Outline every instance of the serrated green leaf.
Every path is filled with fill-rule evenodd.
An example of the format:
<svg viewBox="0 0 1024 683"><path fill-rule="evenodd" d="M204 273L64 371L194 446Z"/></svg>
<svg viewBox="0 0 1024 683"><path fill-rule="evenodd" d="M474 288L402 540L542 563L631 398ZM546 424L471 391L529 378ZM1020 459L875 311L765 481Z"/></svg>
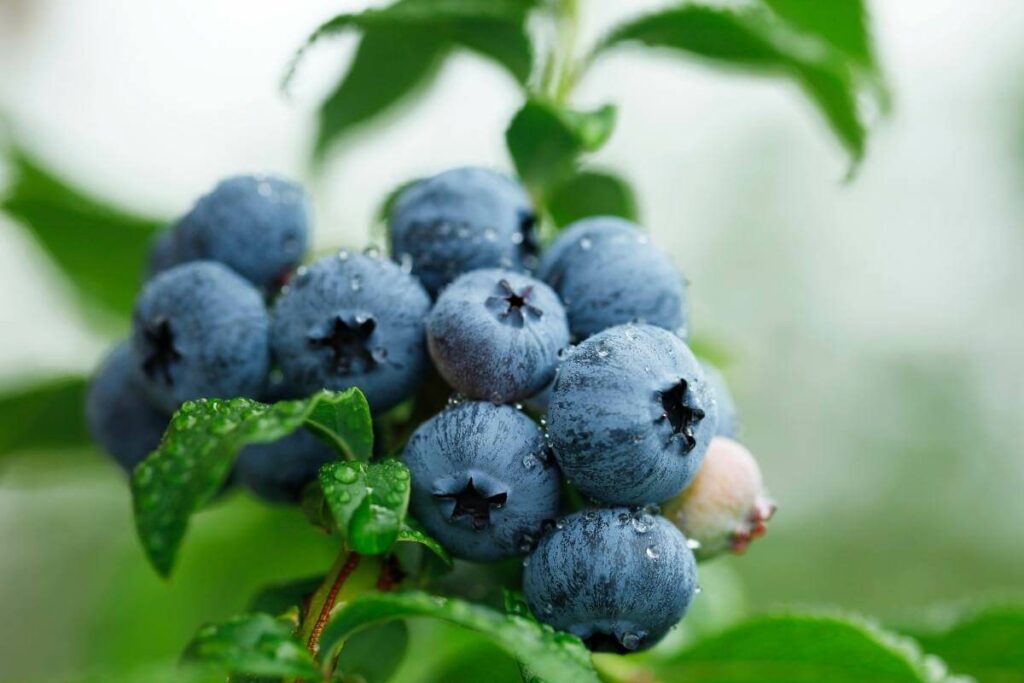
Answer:
<svg viewBox="0 0 1024 683"><path fill-rule="evenodd" d="M10 148L9 153L11 180L0 203L0 208L27 230L38 242L73 286L76 293L83 301L128 320L137 290L142 282L151 237L164 225L164 221L138 216L93 197L60 178L22 148Z"/></svg>
<svg viewBox="0 0 1024 683"><path fill-rule="evenodd" d="M356 634L345 642L345 646L338 658L334 678L338 681L363 681L367 683L384 683L389 680L401 663L408 645L408 630L404 622L392 621Z"/></svg>
<svg viewBox="0 0 1024 683"><path fill-rule="evenodd" d="M187 647L182 657L183 663L199 665L236 675L266 677L298 677L312 681L320 679L320 674L310 653L294 635L294 624L263 614L249 614L234 617L226 621L204 626Z"/></svg>
<svg viewBox="0 0 1024 683"><path fill-rule="evenodd" d="M931 627L900 629L904 633L916 639L925 651L941 657L957 673L970 675L980 683L1023 683L1024 677L1024 602L1010 602L979 606L954 612Z"/></svg>
<svg viewBox="0 0 1024 683"><path fill-rule="evenodd" d="M87 379L80 377L67 377L48 381L7 392L0 396L0 456L28 450L87 447L91 442L84 416L85 397L87 392Z"/></svg>
<svg viewBox="0 0 1024 683"><path fill-rule="evenodd" d="M301 607L304 599L313 594L323 581L323 575L317 575L274 584L262 588L251 600L248 606L248 611L269 614L278 616L294 607Z"/></svg>
<svg viewBox="0 0 1024 683"><path fill-rule="evenodd" d="M551 190L547 200L547 210L557 226L562 227L582 218L604 215L618 216L636 222L638 215L635 197L631 188L623 179L611 173L603 171L580 171L560 183Z"/></svg>
<svg viewBox="0 0 1024 683"><path fill-rule="evenodd" d="M519 176L535 196L545 197L550 189L574 173L579 158L584 152L594 151L604 144L610 136L615 123L615 109L609 105L592 112L572 111L546 101L529 100L515 115L506 132L506 142Z"/></svg>
<svg viewBox="0 0 1024 683"><path fill-rule="evenodd" d="M910 639L901 638L857 618L828 615L784 614L754 618L715 636L701 640L669 662L657 666L659 678L667 682L791 683L795 681L828 681L832 683L862 683L866 681L893 683L919 683L943 679L944 673L935 661L927 661Z"/></svg>
<svg viewBox="0 0 1024 683"><path fill-rule="evenodd" d="M687 4L645 16L617 28L600 44L598 52L623 43L637 42L653 47L668 48L711 61L717 64L759 73L786 76L801 86L821 112L856 164L863 157L867 132L857 101L859 86L848 60L836 60L835 55L816 50L806 37L786 26L763 7L750 6L740 9Z"/></svg>
<svg viewBox="0 0 1024 683"><path fill-rule="evenodd" d="M824 2L817 0L762 0L785 21L806 34L822 39L830 46L865 67L873 70L877 68L869 27L868 13L863 0L831 0Z"/></svg>
<svg viewBox="0 0 1024 683"><path fill-rule="evenodd" d="M446 549L435 539L427 534L414 518L407 517L404 521L399 531L398 542L411 542L421 544L430 550L448 566L452 566L452 558Z"/></svg>
<svg viewBox="0 0 1024 683"><path fill-rule="evenodd" d="M334 446L346 449L351 458L360 456L368 444L372 449L372 428L366 399L357 388L342 392L322 391L306 400L288 401L268 405L247 399L204 399L185 403L174 416L159 448L140 463L133 474L131 484L137 532L148 559L161 576L169 575L191 516L211 500L222 488L241 449L248 444L276 441L305 425ZM338 417L330 418L324 411L337 411Z"/></svg>
<svg viewBox="0 0 1024 683"><path fill-rule="evenodd" d="M394 459L386 459L375 463L347 462L328 463L321 468L319 479L325 502L332 514L336 527L353 550L360 553L374 555L387 552L398 539L408 506L410 474L404 464Z"/></svg>
<svg viewBox="0 0 1024 683"><path fill-rule="evenodd" d="M589 653L578 638L549 628L521 617L502 614L489 608L452 598L445 598L417 592L369 594L356 599L336 614L328 624L321 637L321 651L327 653L334 651L355 634L373 625L395 620L416 617L434 618L484 634L521 663L528 665L532 674L546 681L573 681L577 683L597 683L598 679L591 662Z"/></svg>

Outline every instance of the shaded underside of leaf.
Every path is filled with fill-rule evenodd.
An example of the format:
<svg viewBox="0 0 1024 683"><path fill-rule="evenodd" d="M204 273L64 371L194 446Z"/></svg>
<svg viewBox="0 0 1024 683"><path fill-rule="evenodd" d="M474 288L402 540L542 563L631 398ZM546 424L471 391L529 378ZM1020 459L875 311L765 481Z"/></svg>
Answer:
<svg viewBox="0 0 1024 683"><path fill-rule="evenodd" d="M130 314L135 295L142 281L151 237L164 225L164 221L137 216L91 197L84 191L59 178L24 150L12 147L9 151L12 181L0 203L0 207L31 234L73 285L77 294L85 301L127 319Z"/></svg>
<svg viewBox="0 0 1024 683"><path fill-rule="evenodd" d="M222 488L241 449L247 444L271 442L284 437L308 423L314 432L336 447L343 444L360 444L359 449L372 449L372 428L365 398L357 388L340 393L323 391L308 399L267 405L247 399L205 399L185 403L173 417L159 447L135 468L132 478L133 504L138 535L148 558L158 573L166 577L170 572L191 516L215 497ZM334 411L338 416L331 417L324 411ZM362 450L355 450L349 456L359 455ZM316 422L308 422L315 415Z"/></svg>
<svg viewBox="0 0 1024 683"><path fill-rule="evenodd" d="M85 419L85 399L87 391L87 380L83 377L69 377L50 380L0 395L0 456L22 451L52 448L87 447L91 442Z"/></svg>
<svg viewBox="0 0 1024 683"><path fill-rule="evenodd" d="M621 178L610 172L602 171L585 170L572 175L553 189L548 197L547 208L556 225L562 227L582 218L605 215L616 216L635 221L638 217L636 199L631 187Z"/></svg>
<svg viewBox="0 0 1024 683"><path fill-rule="evenodd" d="M420 617L439 619L484 634L523 664L527 664L534 675L545 681L572 681L582 683L597 683L598 679L591 663L589 653L578 639L568 634L554 631L523 617L501 614L491 609L452 598L444 598L417 592L369 594L355 600L334 616L321 637L321 646L324 652L331 652L341 645L346 639L370 626L397 619Z"/></svg>

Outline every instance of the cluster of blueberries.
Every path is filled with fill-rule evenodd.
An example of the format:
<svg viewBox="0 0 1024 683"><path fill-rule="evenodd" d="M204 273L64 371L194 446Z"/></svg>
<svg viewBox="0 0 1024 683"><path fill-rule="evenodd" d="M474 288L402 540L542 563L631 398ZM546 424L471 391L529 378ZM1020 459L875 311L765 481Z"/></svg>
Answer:
<svg viewBox="0 0 1024 683"><path fill-rule="evenodd" d="M670 260L635 224L613 217L587 218L567 228L540 254L535 236L535 214L525 189L506 176L480 168L459 168L416 182L402 191L389 212L390 253L341 251L301 267L309 237L310 215L305 191L293 183L266 176L235 176L220 183L153 243L149 278L135 304L131 340L117 347L97 372L88 397L88 419L96 439L128 471L157 446L171 414L184 400L244 396L270 401L307 396L321 389L360 388L377 416L415 396L431 367L455 391L446 408L417 427L401 456L412 473L411 510L422 525L456 557L481 563L525 555L523 589L530 607L541 620L579 636L594 650L633 651L654 645L681 619L697 589L695 554L741 549L761 532L773 508L763 495L759 470L750 455L735 440L736 412L719 373L699 363L688 347L685 280ZM302 430L275 443L247 446L237 461L234 480L270 501L295 501L321 465L337 456L326 446ZM563 517L568 489L580 493L589 507Z"/></svg>

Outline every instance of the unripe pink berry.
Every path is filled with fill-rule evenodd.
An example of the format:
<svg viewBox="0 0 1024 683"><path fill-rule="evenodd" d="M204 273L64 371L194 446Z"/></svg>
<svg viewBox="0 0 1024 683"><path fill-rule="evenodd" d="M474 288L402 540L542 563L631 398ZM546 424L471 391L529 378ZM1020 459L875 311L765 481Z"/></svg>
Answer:
<svg viewBox="0 0 1024 683"><path fill-rule="evenodd" d="M776 510L776 505L765 493L760 468L751 453L741 444L726 437L715 437L710 444L700 469L687 489L663 506L663 513L691 540L701 544L694 552L700 560L705 560L727 551L741 555L752 541L765 533L766 523Z"/></svg>

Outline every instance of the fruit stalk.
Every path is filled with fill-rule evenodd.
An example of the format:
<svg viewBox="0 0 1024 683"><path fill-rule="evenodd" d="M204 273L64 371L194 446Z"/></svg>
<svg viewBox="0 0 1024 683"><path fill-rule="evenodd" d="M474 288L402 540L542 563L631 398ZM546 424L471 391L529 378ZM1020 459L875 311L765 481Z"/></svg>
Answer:
<svg viewBox="0 0 1024 683"><path fill-rule="evenodd" d="M323 581L311 598L299 630L299 636L313 655L317 655L319 648L319 638L330 617L342 588L348 579L358 567L361 557L358 553L350 552L343 546Z"/></svg>

